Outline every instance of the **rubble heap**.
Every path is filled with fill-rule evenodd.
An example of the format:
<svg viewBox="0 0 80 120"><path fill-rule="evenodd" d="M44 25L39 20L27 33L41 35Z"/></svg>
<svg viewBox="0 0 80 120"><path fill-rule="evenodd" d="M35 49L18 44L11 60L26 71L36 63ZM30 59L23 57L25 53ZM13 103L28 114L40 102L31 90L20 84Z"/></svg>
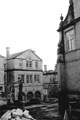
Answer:
<svg viewBox="0 0 80 120"><path fill-rule="evenodd" d="M4 114L3 115L1 118L1 120L36 120L30 115L28 110L24 110L24 112L22 109L16 108L18 109L9 110Z"/></svg>

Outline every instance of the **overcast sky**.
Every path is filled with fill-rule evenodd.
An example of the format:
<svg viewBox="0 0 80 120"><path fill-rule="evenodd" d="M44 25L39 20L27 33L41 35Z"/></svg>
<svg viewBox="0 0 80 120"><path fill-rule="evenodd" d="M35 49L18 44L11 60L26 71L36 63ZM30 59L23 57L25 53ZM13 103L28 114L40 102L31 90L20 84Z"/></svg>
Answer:
<svg viewBox="0 0 80 120"><path fill-rule="evenodd" d="M59 37L57 31L56 31L58 28L60 20L60 14L61 16L61 12L65 18L66 15L68 10L69 2L69 0L0 0L0 54L4 56L6 56L6 47L10 47L10 54L17 53L15 52L20 52L25 50L30 49L34 50L37 55L43 60L43 65L47 64L47 69L49 70L54 69L55 63L56 65L57 53L57 46L59 39Z"/></svg>

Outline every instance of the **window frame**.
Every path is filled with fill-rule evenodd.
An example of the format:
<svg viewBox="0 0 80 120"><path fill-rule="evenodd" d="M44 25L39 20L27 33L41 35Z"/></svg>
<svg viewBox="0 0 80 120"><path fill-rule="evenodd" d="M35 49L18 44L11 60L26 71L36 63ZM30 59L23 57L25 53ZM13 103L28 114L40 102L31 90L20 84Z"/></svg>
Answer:
<svg viewBox="0 0 80 120"><path fill-rule="evenodd" d="M38 68L38 61L35 62L35 67Z"/></svg>
<svg viewBox="0 0 80 120"><path fill-rule="evenodd" d="M34 82L36 82L40 83L40 75L39 74L35 74L34 77Z"/></svg>
<svg viewBox="0 0 80 120"><path fill-rule="evenodd" d="M31 74L27 74L26 77L26 83L31 83L32 85L33 81L33 75Z"/></svg>
<svg viewBox="0 0 80 120"><path fill-rule="evenodd" d="M32 60L26 60L26 67L28 68L32 68Z"/></svg>
<svg viewBox="0 0 80 120"><path fill-rule="evenodd" d="M65 52L69 52L70 51L75 50L75 46L76 48L75 43L75 31L74 27L71 27L67 29L64 31L65 44ZM69 36L72 38L69 39ZM69 35L68 37L68 33Z"/></svg>

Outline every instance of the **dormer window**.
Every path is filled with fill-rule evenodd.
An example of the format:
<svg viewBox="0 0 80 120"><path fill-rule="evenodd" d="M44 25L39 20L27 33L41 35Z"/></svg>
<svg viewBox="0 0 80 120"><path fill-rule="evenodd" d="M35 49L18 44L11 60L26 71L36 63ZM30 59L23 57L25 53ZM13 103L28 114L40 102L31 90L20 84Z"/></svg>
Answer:
<svg viewBox="0 0 80 120"><path fill-rule="evenodd" d="M75 49L75 38L74 29L71 29L65 32L65 39L66 37L65 42L65 47L66 51L70 51Z"/></svg>

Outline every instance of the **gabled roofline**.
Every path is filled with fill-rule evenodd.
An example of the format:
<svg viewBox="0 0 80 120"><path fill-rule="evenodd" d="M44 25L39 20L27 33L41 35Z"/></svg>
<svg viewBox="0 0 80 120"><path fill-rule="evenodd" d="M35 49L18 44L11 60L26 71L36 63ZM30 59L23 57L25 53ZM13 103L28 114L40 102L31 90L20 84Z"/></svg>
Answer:
<svg viewBox="0 0 80 120"><path fill-rule="evenodd" d="M10 56L8 60L14 59L19 56L25 52L30 50L32 53L42 61L42 59L38 56L35 54L35 52L30 49L27 49L27 50L13 54Z"/></svg>
<svg viewBox="0 0 80 120"><path fill-rule="evenodd" d="M34 55L40 59L42 62L42 59L36 54L34 53L36 52L32 51Z"/></svg>
<svg viewBox="0 0 80 120"><path fill-rule="evenodd" d="M73 22L77 20L74 18L74 9L73 0L70 0L70 3L67 14L64 20L61 20L59 27L57 31L59 32L63 30L68 26L69 28L69 25L73 25L75 23ZM70 17L70 20L68 22L68 17ZM63 17L63 16L62 15L62 17Z"/></svg>

